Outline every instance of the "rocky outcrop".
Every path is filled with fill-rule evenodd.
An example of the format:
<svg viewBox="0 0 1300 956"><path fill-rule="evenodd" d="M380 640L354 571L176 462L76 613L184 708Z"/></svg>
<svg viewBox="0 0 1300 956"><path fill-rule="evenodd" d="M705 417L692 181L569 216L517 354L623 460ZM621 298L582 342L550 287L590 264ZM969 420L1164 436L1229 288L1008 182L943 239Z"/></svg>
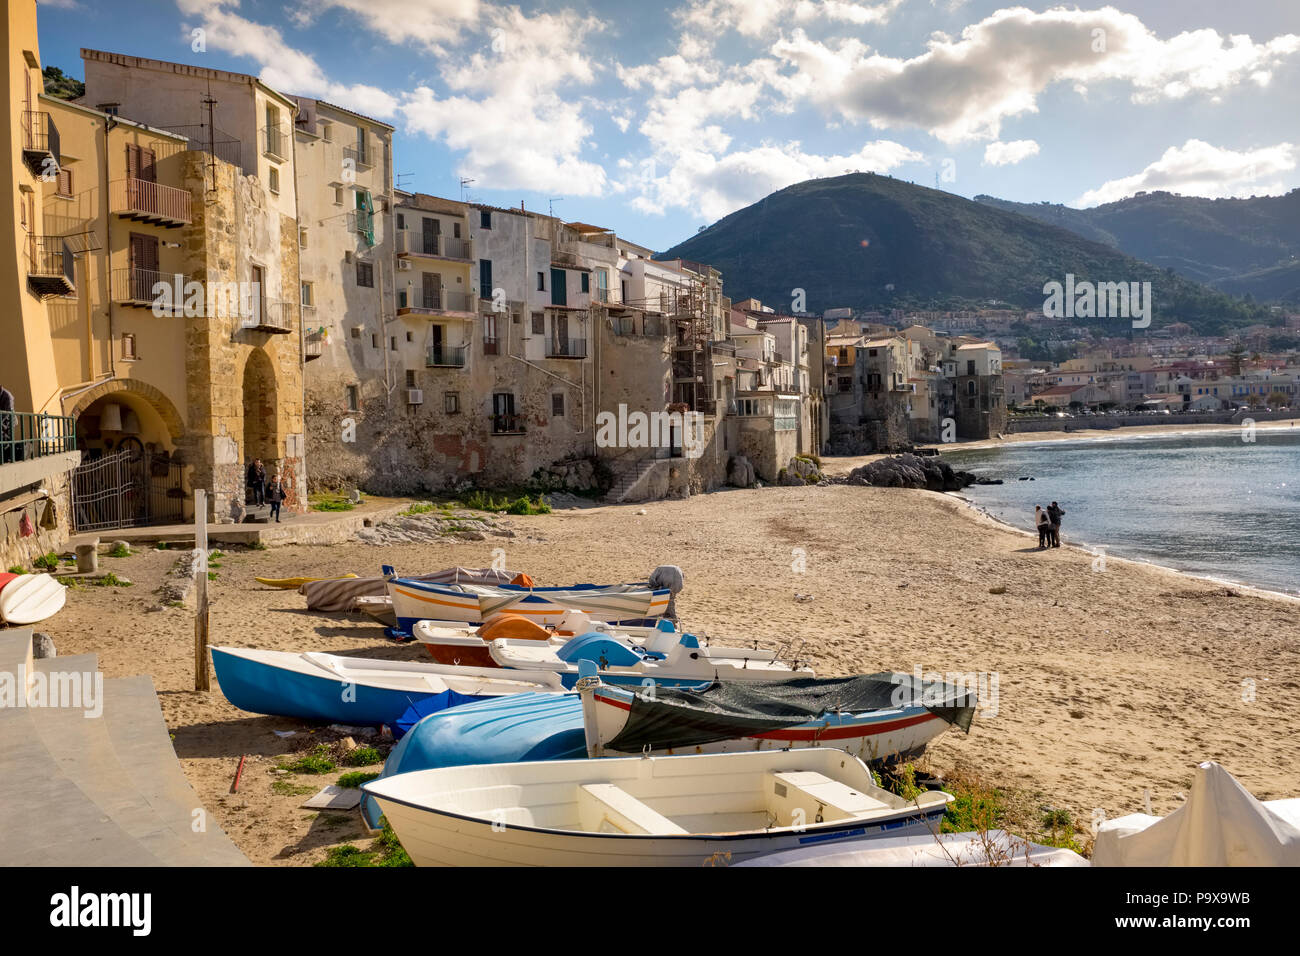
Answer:
<svg viewBox="0 0 1300 956"><path fill-rule="evenodd" d="M728 470L728 484L741 488L748 488L755 486L756 478L754 468L751 462L743 455L738 455L732 458Z"/></svg>
<svg viewBox="0 0 1300 956"><path fill-rule="evenodd" d="M969 472L956 470L939 457L922 457L912 454L904 454L882 459L852 470L844 481L848 484L869 485L883 487L917 488L935 491L958 491L976 482L976 476Z"/></svg>
<svg viewBox="0 0 1300 956"><path fill-rule="evenodd" d="M609 484L608 478L602 475L595 461L589 458L576 458L561 461L549 466L537 469L528 481L527 486L532 490L539 492L567 491L580 493L605 490Z"/></svg>
<svg viewBox="0 0 1300 956"><path fill-rule="evenodd" d="M824 479L816 461L807 457L796 456L792 458L787 466L779 471L777 478L777 485L794 486L819 483Z"/></svg>

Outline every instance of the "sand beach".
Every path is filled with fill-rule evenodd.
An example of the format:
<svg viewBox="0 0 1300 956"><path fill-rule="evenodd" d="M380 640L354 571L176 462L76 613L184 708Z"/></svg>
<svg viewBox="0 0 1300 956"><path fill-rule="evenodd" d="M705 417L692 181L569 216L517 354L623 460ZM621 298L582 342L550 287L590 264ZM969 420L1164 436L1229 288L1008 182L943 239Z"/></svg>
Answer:
<svg viewBox="0 0 1300 956"><path fill-rule="evenodd" d="M684 624L719 638L799 644L822 676L888 670L978 674L995 694L968 734L945 733L927 756L934 770L975 774L985 783L1020 794L1028 804L1068 809L1079 822L1143 810L1163 814L1177 808L1198 760L1218 760L1262 800L1300 793L1300 723L1293 704L1300 687L1300 607L1293 601L1113 558L1098 572L1090 553L1070 546L1039 553L1028 536L979 514L958 497L922 491L845 486L735 490L636 505L586 507L503 520L515 537L382 546L360 542L224 552L212 588L211 643L421 660L422 647L388 642L380 626L358 614L308 614L300 594L263 587L256 576L374 574L383 562L411 571L490 564L492 547L505 547L508 566L528 571L540 584L643 579L656 564L679 564L687 582L677 604ZM129 557L102 561L132 587L75 589L65 610L43 625L62 655L98 652L105 677L151 674L186 774L217 821L257 865L308 865L323 859L329 847L365 838L354 816L303 810L274 769L285 757L338 734L293 720L238 712L218 691L193 691L193 606L149 610L179 553L142 547ZM240 757L248 757L238 793L229 792ZM296 777L295 784L322 785L334 779Z"/></svg>

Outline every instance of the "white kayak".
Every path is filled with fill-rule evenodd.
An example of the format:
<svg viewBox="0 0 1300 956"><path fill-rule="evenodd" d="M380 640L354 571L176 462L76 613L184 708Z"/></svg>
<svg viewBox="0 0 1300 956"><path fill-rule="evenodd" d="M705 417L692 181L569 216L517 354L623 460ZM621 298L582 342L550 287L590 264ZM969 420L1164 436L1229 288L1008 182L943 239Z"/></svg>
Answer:
<svg viewBox="0 0 1300 956"><path fill-rule="evenodd" d="M25 625L37 623L52 616L65 606L67 589L50 574L21 574L10 581L0 592L0 618L10 625Z"/></svg>

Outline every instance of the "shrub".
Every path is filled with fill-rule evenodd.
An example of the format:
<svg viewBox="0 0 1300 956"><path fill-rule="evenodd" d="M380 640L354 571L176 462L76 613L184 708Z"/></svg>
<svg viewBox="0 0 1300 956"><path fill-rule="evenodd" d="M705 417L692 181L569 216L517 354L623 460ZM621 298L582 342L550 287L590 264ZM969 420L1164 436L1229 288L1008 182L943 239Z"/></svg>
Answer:
<svg viewBox="0 0 1300 956"><path fill-rule="evenodd" d="M325 745L318 745L309 753L302 756L291 764L280 765L280 769L288 770L295 773L312 774L323 774L333 772L336 768L336 764L329 758L329 748Z"/></svg>
<svg viewBox="0 0 1300 956"><path fill-rule="evenodd" d="M338 779L337 785L346 788L358 788L363 784L372 780L376 779L381 775L377 772L353 771L341 775Z"/></svg>
<svg viewBox="0 0 1300 956"><path fill-rule="evenodd" d="M367 766L382 762L384 758L377 749L367 746L361 746L351 751L344 756L343 763L352 766Z"/></svg>
<svg viewBox="0 0 1300 956"><path fill-rule="evenodd" d="M107 552L106 556L116 558L124 558L130 556L131 552L124 542L118 541L111 550Z"/></svg>

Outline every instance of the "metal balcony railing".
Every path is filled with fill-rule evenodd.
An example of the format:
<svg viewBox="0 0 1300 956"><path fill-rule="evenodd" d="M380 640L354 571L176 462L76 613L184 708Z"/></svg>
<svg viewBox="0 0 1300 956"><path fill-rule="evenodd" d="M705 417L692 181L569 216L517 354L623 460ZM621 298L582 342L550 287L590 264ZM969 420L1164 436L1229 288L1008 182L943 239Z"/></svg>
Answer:
<svg viewBox="0 0 1300 956"><path fill-rule="evenodd" d="M288 156L288 130L286 124L280 124L263 126L260 133L263 154L278 161L284 161Z"/></svg>
<svg viewBox="0 0 1300 956"><path fill-rule="evenodd" d="M42 297L68 295L75 291L75 271L73 255L65 238L56 236L30 236L28 244L28 285Z"/></svg>
<svg viewBox="0 0 1300 956"><path fill-rule="evenodd" d="M355 168L360 169L370 169L373 165L372 150L368 146L348 146L344 147L344 154L345 160L351 160Z"/></svg>
<svg viewBox="0 0 1300 956"><path fill-rule="evenodd" d="M186 190L136 178L128 178L112 183L110 191L110 211L121 217L172 227L192 223L191 194Z"/></svg>
<svg viewBox="0 0 1300 956"><path fill-rule="evenodd" d="M587 356L587 340L583 338L548 339L546 354L548 358L572 358L581 359Z"/></svg>
<svg viewBox="0 0 1300 956"><path fill-rule="evenodd" d="M448 367L461 368L465 367L467 347L463 346L439 346L428 349L426 360L426 367Z"/></svg>
<svg viewBox="0 0 1300 956"><path fill-rule="evenodd" d="M398 314L421 313L466 312L474 311L472 295L443 288L427 293L422 291L412 297L412 303L398 306Z"/></svg>
<svg viewBox="0 0 1300 956"><path fill-rule="evenodd" d="M7 464L76 450L75 420L71 417L8 411L0 411L0 464Z"/></svg>
<svg viewBox="0 0 1300 956"><path fill-rule="evenodd" d="M400 256L405 255L418 255L473 260L472 241L443 235L428 235L409 229L403 229L396 232L396 254Z"/></svg>
<svg viewBox="0 0 1300 956"><path fill-rule="evenodd" d="M490 416L492 432L494 434L521 434L525 431L523 417L517 414L494 414Z"/></svg>
<svg viewBox="0 0 1300 956"><path fill-rule="evenodd" d="M358 209L348 212L348 230L364 235L373 235L375 215L365 210Z"/></svg>
<svg viewBox="0 0 1300 956"><path fill-rule="evenodd" d="M112 293L115 301L128 305L151 307L158 302L161 310L169 312L183 310L185 299L185 287L190 277L180 273L134 268L112 270ZM167 287L166 291L156 288L160 283ZM180 293L179 300L177 294L178 286Z"/></svg>
<svg viewBox="0 0 1300 956"><path fill-rule="evenodd" d="M298 307L297 303L280 300L263 300L253 304L252 314L244 316L241 324L243 328L275 334L287 334L292 331Z"/></svg>
<svg viewBox="0 0 1300 956"><path fill-rule="evenodd" d="M59 171L60 149L60 136L56 125L49 114L43 111L29 111L23 111L21 116L22 136L22 145L25 161L33 174L47 180L55 179Z"/></svg>
<svg viewBox="0 0 1300 956"><path fill-rule="evenodd" d="M317 331L306 335L304 341L304 353L305 359L309 361L321 357L323 351L324 337L324 333Z"/></svg>

